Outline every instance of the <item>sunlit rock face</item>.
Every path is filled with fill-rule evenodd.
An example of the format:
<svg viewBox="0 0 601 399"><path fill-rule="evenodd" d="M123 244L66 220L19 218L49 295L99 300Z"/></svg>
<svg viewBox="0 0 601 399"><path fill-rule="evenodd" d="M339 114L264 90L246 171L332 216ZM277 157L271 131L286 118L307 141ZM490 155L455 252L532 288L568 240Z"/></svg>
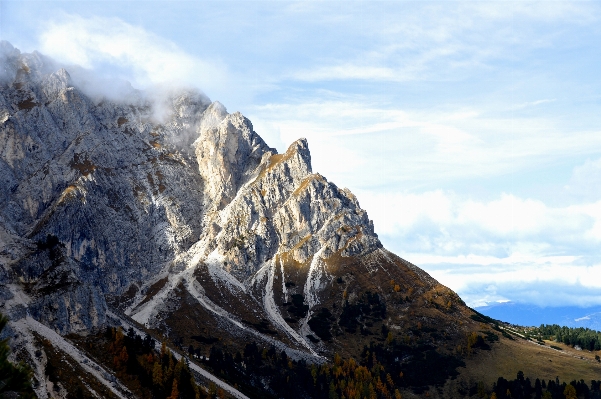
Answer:
<svg viewBox="0 0 601 399"><path fill-rule="evenodd" d="M307 140L296 140L283 155L268 146L254 130L251 122L239 113L228 114L224 106L195 91L173 92L160 100L132 90L120 102L86 94L72 80L69 73L38 53L22 54L4 41L1 46L0 103L0 241L1 283L10 289L14 297L4 302L5 311L25 307L31 316L63 333L89 330L105 324L108 306L115 306L145 323L160 325L162 307L171 297L168 291L182 283L192 289L194 272L209 267L214 278L227 281L250 298L250 305L303 346L308 344L294 335L301 327L282 326L277 307L270 308L269 268L296 265L303 277L298 281L310 305L318 304L320 292L334 277L327 267L328 258L364 256L381 248L373 225L353 194L313 172ZM152 292L154 301L148 298L150 287L165 276L169 283ZM231 318L241 317L230 310Z"/></svg>

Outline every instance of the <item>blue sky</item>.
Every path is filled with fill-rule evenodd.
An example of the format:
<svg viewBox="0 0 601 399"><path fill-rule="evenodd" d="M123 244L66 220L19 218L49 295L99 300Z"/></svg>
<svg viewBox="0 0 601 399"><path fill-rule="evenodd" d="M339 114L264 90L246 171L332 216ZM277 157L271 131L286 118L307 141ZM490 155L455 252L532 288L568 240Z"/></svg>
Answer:
<svg viewBox="0 0 601 399"><path fill-rule="evenodd" d="M259 135L281 151L300 136L309 139L314 169L340 186L351 188L370 215L385 247L425 269L457 292L472 306L508 301L541 306L601 306L601 4L597 2L546 2L472 1L397 2L354 1L288 2L98 1L44 2L0 0L0 37L25 52L37 50L65 64L79 64L108 79L124 78L140 89L174 83L196 86L232 111L238 110L251 119ZM91 82L90 89L107 89Z"/></svg>

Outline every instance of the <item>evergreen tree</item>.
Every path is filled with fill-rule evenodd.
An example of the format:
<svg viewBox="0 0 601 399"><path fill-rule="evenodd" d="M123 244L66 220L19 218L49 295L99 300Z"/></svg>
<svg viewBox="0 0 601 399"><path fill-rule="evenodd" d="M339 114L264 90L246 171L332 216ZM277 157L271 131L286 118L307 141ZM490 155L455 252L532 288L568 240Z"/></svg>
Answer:
<svg viewBox="0 0 601 399"><path fill-rule="evenodd" d="M155 386L160 387L163 385L163 374L161 365L159 362L155 362L153 367L153 371L152 375L153 383Z"/></svg>
<svg viewBox="0 0 601 399"><path fill-rule="evenodd" d="M541 382L539 378L538 377L535 381L535 388L534 386L535 394L535 399L541 399L542 397L542 387Z"/></svg>
<svg viewBox="0 0 601 399"><path fill-rule="evenodd" d="M175 377L173 380L171 395L168 399L179 399L178 381Z"/></svg>

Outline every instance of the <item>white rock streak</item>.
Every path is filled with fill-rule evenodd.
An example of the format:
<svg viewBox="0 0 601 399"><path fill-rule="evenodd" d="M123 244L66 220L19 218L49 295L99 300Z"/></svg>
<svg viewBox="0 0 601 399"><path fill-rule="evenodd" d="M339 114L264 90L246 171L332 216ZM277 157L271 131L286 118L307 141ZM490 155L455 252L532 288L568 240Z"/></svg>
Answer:
<svg viewBox="0 0 601 399"><path fill-rule="evenodd" d="M283 318L275 302L273 290L274 278L274 274L276 266L272 260L266 264L261 270L263 276L267 275L267 281L265 288L263 299L264 307L271 321L279 326L291 337L309 350L312 355L319 356L302 336L289 326Z"/></svg>
<svg viewBox="0 0 601 399"><path fill-rule="evenodd" d="M247 329L242 323L237 320L228 312L213 302L206 296L202 287L194 277L191 272L187 271L184 277L187 290L203 307L221 317L226 319L237 327L243 330Z"/></svg>
<svg viewBox="0 0 601 399"><path fill-rule="evenodd" d="M236 294L236 291L240 291L246 293L246 287L239 281L229 273L223 269L223 257L219 254L217 248L209 255L205 261L208 269L209 273L214 280L219 280L225 284L232 294Z"/></svg>
<svg viewBox="0 0 601 399"><path fill-rule="evenodd" d="M308 273L306 282L304 288L304 292L305 300L309 306L310 311L319 302L318 293L320 289L321 279L324 273L322 263L321 256L324 251L325 247L322 247L319 251L314 254L312 259Z"/></svg>
<svg viewBox="0 0 601 399"><path fill-rule="evenodd" d="M162 289L148 301L140 306L140 307L135 313L131 315L132 319L144 325L148 325L152 318L156 313L159 307L164 304L168 296L181 281L182 279L181 273L180 275L172 275L168 277L168 281Z"/></svg>
<svg viewBox="0 0 601 399"><path fill-rule="evenodd" d="M30 317L27 317L12 323L15 328L25 335L30 335L30 331L35 332L51 342L54 347L70 356L76 362L89 374L95 377L101 383L109 389L118 397L124 399L133 397L132 393L101 366L88 357L71 343L54 331Z"/></svg>

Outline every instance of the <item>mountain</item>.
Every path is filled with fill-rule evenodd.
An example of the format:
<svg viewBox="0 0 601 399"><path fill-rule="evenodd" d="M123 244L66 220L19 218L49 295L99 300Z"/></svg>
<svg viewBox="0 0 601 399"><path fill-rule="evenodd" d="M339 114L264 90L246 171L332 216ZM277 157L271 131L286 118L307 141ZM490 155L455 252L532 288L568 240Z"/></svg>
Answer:
<svg viewBox="0 0 601 399"><path fill-rule="evenodd" d="M114 325L130 329L132 346L136 332L164 341L176 352L206 358L211 353L248 353L255 346L276 351L272 359L290 359L289 368L299 370L351 358L382 364L383 376L392 373L389 389L440 385L463 364L463 359L498 339L488 321L470 310L454 292L434 280L424 271L383 248L372 223L354 195L312 171L308 141L297 139L282 155L263 141L247 118L193 90L164 91L160 97L132 89L116 101L84 91L68 72L37 52L25 54L2 41L0 87L0 310L12 319L7 333L17 357L33 367L35 391L39 397L69 397L74 386L65 375L79 375L78 391L97 396L135 397L137 392L123 375L116 372L119 359L102 363L102 353L94 355L92 348L104 335ZM247 387L264 395L279 396L271 377L247 381ZM193 359L191 366L201 381L216 381L234 395L239 391L204 370ZM310 387L295 394L309 398Z"/></svg>
<svg viewBox="0 0 601 399"><path fill-rule="evenodd" d="M492 318L523 326L539 326L542 324L556 324L564 326L577 328L578 327L588 328L601 331L601 313L599 307L583 308L575 306L553 307L545 307L509 302L502 302L476 308L476 310Z"/></svg>

